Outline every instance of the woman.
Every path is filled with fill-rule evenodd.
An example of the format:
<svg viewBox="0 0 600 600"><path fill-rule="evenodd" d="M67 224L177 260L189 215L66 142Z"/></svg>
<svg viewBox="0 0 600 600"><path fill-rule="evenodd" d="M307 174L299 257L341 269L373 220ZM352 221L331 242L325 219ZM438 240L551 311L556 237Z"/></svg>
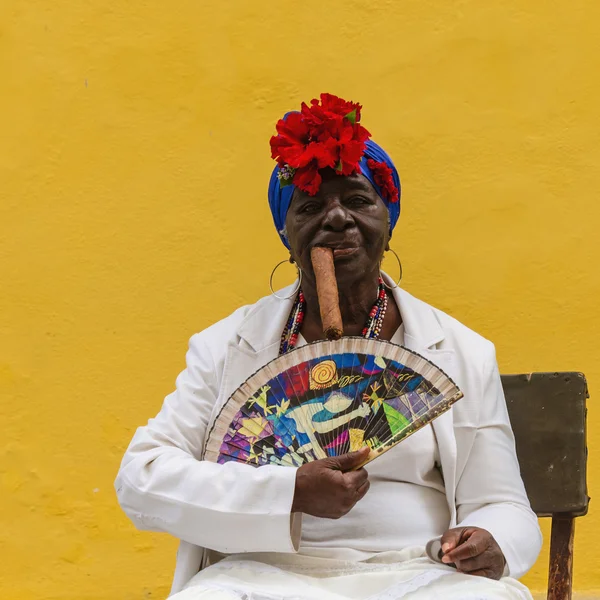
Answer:
<svg viewBox="0 0 600 600"><path fill-rule="evenodd" d="M239 310L191 339L186 367L157 417L138 430L125 455L116 483L120 504L139 528L172 533L181 540L173 588L177 599L288 598L412 598L531 598L527 590L514 579L524 574L536 560L542 542L537 520L530 508L520 475L493 345L452 318L409 295L379 271L400 211L400 184L394 164L360 123L360 106L325 94L277 123L278 134L270 142L276 163L269 189L269 201L277 230L300 274L297 284ZM314 245L332 247L345 335L376 337L404 345L434 362L455 380L465 395L452 409L363 469L351 470L364 459L364 451L308 463L299 468L272 466L254 467L239 463L214 464L202 460L205 435L224 402L247 377L278 355L323 337L310 250ZM442 552L425 555L426 543L438 539Z"/></svg>

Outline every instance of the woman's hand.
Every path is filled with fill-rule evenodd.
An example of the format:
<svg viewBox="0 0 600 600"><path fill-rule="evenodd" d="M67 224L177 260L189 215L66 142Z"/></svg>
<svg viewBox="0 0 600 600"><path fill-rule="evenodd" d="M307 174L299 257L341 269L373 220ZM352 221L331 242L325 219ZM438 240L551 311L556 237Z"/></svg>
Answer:
<svg viewBox="0 0 600 600"><path fill-rule="evenodd" d="M448 530L441 538L443 556L442 563L454 563L459 572L498 580L502 577L506 561L501 549L490 532L484 529L476 527L461 527Z"/></svg>
<svg viewBox="0 0 600 600"><path fill-rule="evenodd" d="M336 457L327 458L304 464L297 470L292 512L301 512L319 517L337 519L348 513L358 501L362 499L369 489L368 475L364 468L354 471L350 470L361 464L367 457L370 449L366 447L360 450Z"/></svg>

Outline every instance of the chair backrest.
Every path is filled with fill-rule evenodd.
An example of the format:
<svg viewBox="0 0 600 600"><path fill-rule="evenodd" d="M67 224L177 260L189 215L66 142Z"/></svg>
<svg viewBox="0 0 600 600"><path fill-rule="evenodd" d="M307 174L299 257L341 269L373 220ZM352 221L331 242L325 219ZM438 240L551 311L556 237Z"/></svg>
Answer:
<svg viewBox="0 0 600 600"><path fill-rule="evenodd" d="M585 515L588 507L586 476L586 414L587 384L584 376L580 373L535 373L527 375L502 375L502 381L512 427L515 435L517 452L524 482L533 510L540 516L552 516L558 513L568 513L573 516Z"/></svg>
<svg viewBox="0 0 600 600"><path fill-rule="evenodd" d="M587 451L586 442L586 401L588 397L587 383L583 374L575 372L557 373L536 373L525 375L503 375L502 381L512 426L515 435L516 447L523 479L532 508L539 517L552 517L552 522L547 600L571 600L574 532L575 517L585 515L589 504L586 476Z"/></svg>

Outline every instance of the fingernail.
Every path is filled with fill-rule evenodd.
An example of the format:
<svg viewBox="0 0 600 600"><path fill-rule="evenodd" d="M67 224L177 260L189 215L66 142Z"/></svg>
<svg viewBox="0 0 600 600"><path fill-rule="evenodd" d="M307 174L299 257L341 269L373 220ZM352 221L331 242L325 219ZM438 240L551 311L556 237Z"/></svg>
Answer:
<svg viewBox="0 0 600 600"><path fill-rule="evenodd" d="M445 555L446 556L443 556L441 560L442 560L443 563L449 563L451 562L449 557Z"/></svg>
<svg viewBox="0 0 600 600"><path fill-rule="evenodd" d="M444 543L442 546L442 550L445 554L446 553L450 550L450 544L448 543Z"/></svg>

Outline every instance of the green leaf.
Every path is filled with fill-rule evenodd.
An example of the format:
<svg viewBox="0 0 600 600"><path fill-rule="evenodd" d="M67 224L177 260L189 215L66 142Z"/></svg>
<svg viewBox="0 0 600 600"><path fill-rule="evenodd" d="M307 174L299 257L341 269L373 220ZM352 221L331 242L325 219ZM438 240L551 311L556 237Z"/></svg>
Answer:
<svg viewBox="0 0 600 600"><path fill-rule="evenodd" d="M280 181L280 187L283 188L293 184L293 178L285 179L281 178Z"/></svg>
<svg viewBox="0 0 600 600"><path fill-rule="evenodd" d="M354 110L349 113L345 116L352 124L355 124L356 122L357 112L355 108Z"/></svg>
<svg viewBox="0 0 600 600"><path fill-rule="evenodd" d="M343 165L341 159L340 159L336 167L336 171L339 173L341 173L343 169Z"/></svg>

